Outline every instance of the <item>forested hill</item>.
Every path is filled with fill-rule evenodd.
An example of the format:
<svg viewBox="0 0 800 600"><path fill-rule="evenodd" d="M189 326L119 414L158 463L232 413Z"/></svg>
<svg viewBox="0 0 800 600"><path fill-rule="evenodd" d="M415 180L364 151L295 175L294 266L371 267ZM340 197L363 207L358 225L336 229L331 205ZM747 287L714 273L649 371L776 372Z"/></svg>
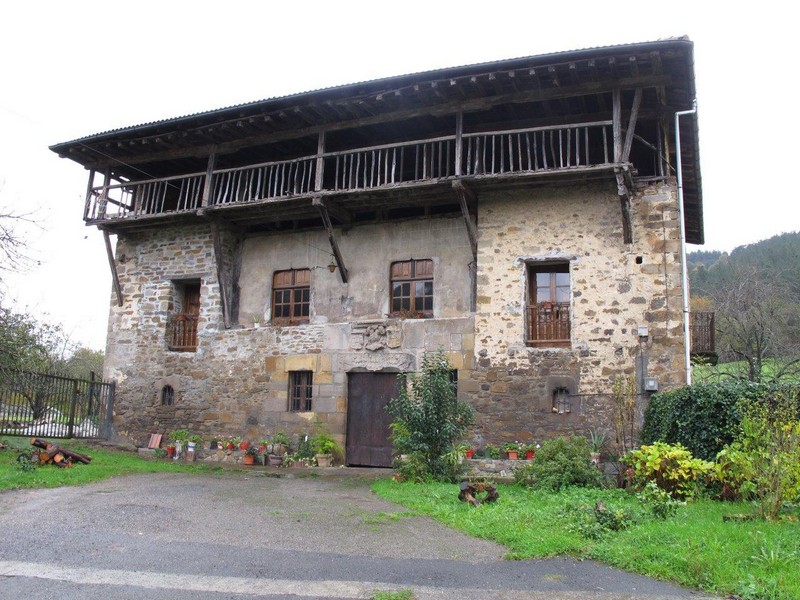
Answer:
<svg viewBox="0 0 800 600"><path fill-rule="evenodd" d="M752 244L736 247L730 254L718 251L698 251L688 253L692 296L709 296L711 290L719 287L725 282L744 273L756 271L766 276L771 280L783 283L800 299L800 231L778 235Z"/></svg>

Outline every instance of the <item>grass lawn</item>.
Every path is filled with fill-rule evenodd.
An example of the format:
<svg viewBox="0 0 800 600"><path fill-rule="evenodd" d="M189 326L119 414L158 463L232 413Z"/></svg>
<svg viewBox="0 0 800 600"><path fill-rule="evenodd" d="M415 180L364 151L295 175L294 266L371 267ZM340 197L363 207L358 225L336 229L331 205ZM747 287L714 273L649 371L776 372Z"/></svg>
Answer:
<svg viewBox="0 0 800 600"><path fill-rule="evenodd" d="M30 438L6 437L1 439L10 446L7 450L0 450L0 490L9 489L51 487L70 485L81 485L119 475L138 473L173 472L201 472L208 473L221 470L219 466L212 466L200 463L194 464L179 463L165 460L154 460L143 458L135 453L107 450L82 444L73 440L52 440L63 448L91 456L92 462L88 465L77 463L69 468L60 468L50 465L43 466L29 471L22 471L17 464L18 449L32 452L36 449L30 445Z"/></svg>
<svg viewBox="0 0 800 600"><path fill-rule="evenodd" d="M731 375L745 376L747 372L747 365L745 361L739 361L737 362L720 363L715 366L710 365L696 364L692 366L694 382L703 383L712 383L720 381L732 381ZM765 381L770 381L777 371L780 366L774 359L767 359L763 366L762 372ZM784 375L781 380L786 383L800 383L800 375L795 373L788 375Z"/></svg>
<svg viewBox="0 0 800 600"><path fill-rule="evenodd" d="M751 513L750 504L700 500L679 508L677 514L665 520L654 519L633 495L621 490L572 489L558 493L535 491L517 486L497 486L501 497L497 503L475 507L458 501L458 486L451 484L412 484L383 480L373 484L373 490L380 496L477 537L498 542L509 549L508 559L541 558L564 554L582 558L592 558L623 569L719 594L737 593L744 599L764 599L787 600L800 598L800 526L795 515L779 522L749 521L722 521L723 515ZM588 514L599 499L610 509L627 509L636 515L634 524L624 530L608 533L595 540L586 538L572 528L578 514ZM581 507L589 507L588 512L582 513Z"/></svg>

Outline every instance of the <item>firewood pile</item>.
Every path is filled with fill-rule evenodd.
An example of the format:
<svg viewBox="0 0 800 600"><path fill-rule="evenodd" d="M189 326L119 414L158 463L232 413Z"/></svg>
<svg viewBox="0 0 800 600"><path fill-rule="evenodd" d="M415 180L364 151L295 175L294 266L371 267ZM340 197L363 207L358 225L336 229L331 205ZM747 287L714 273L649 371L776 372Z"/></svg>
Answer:
<svg viewBox="0 0 800 600"><path fill-rule="evenodd" d="M499 495L494 484L483 482L468 482L464 481L460 485L459 500L468 502L474 506L478 506L483 502L494 502L498 500ZM479 494L486 494L483 498L479 498Z"/></svg>
<svg viewBox="0 0 800 600"><path fill-rule="evenodd" d="M91 463L91 457L84 455L62 448L55 444L51 444L45 440L37 438L31 438L30 444L40 450L32 457L34 460L38 458L39 465L44 465L51 464L61 468L71 467L74 462L79 462L85 464Z"/></svg>

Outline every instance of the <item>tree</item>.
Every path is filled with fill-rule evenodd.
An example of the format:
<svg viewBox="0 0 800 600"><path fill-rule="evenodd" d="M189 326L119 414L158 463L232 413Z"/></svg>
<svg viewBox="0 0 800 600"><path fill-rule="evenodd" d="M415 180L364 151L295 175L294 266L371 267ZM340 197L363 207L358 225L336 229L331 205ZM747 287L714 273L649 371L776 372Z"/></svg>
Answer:
<svg viewBox="0 0 800 600"><path fill-rule="evenodd" d="M425 475L438 480L449 480L454 476L454 462L447 458L456 455L456 443L462 438L473 421L473 411L467 403L457 400L455 386L451 378L452 368L442 351L423 356L421 373L409 375L401 374L398 397L389 402L386 409L394 419L392 426L395 449L398 453L412 455L412 461L421 462Z"/></svg>
<svg viewBox="0 0 800 600"><path fill-rule="evenodd" d="M758 382L765 380L776 380L800 373L800 310L788 285L783 281L767 277L756 266L731 266L728 275L711 293L716 310L716 319L718 331L718 348L723 359L743 362L744 370L729 372L732 376ZM769 370L764 368L769 363Z"/></svg>

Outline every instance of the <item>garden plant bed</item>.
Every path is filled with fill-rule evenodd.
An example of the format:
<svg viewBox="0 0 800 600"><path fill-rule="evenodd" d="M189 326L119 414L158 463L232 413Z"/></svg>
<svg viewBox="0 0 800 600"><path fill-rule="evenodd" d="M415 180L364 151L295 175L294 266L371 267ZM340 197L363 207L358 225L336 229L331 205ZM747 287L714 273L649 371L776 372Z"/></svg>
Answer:
<svg viewBox="0 0 800 600"><path fill-rule="evenodd" d="M623 490L609 489L568 488L560 492L536 491L515 485L498 485L500 500L475 507L458 500L459 484L410 484L385 480L375 483L372 488L379 496L479 538L495 541L509 548L508 559L542 558L563 555L595 559L622 569L718 594L737 594L743 598L800 599L800 539L797 535L797 510L778 521L749 520L724 521L724 516L751 513L754 507L750 503L701 500L683 505L674 516L661 520L641 515L625 530L608 532L594 540L583 536L575 530L575 516L584 509L591 511L601 501L608 510L624 509L638 514L644 510L635 496Z"/></svg>

